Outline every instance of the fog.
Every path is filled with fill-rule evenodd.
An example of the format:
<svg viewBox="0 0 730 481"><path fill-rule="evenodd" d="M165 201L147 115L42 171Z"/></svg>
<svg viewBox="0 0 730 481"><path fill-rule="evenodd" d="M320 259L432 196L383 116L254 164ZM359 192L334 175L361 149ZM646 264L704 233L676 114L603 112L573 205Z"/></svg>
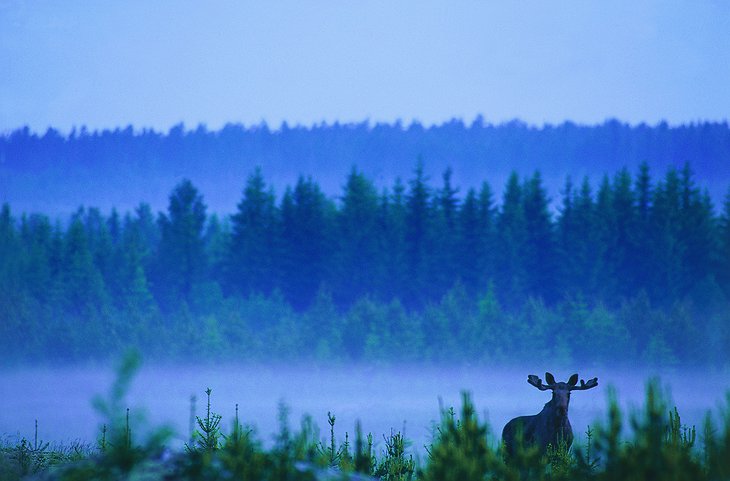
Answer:
<svg viewBox="0 0 730 481"><path fill-rule="evenodd" d="M143 365L134 380L127 399L130 409L145 412L146 426L170 425L176 433L171 444L180 446L189 437L190 397L196 395L197 415L205 415L205 388L212 388L212 410L223 415L222 428L229 432L235 413L235 404L239 404L241 423L256 426L259 439L270 445L278 426L277 413L280 402L289 407L289 425L296 429L303 415L312 415L323 439L328 435L327 412L336 414L336 436L342 441L346 432L353 436L356 421L360 420L364 431L373 433L377 450L384 448L383 435L404 429L415 453L424 454L423 446L430 441L433 423L439 420L439 402L459 410L461 391L471 392L479 414L489 420L493 432L498 436L505 423L514 416L537 413L550 398L549 393L538 391L526 382L527 374L534 373L544 379L544 368L516 368L412 366L408 367L358 366L237 365L181 367ZM73 367L45 368L34 367L1 370L2 386L0 394L0 434L11 440L22 437L34 439L34 420L38 420L40 439L53 442L85 441L94 444L98 436L101 419L92 406L92 397L107 393L114 379L113 368ZM614 387L625 413L642 405L647 378L657 374L672 398L668 407L677 406L684 424L700 426L708 410L716 413L730 384L727 372L650 371L639 369L621 372L606 368L577 370L582 379L598 376L599 388L573 394L569 414L578 441L583 440L586 427L605 417L609 387ZM560 382L565 381L575 370L555 370L547 366Z"/></svg>

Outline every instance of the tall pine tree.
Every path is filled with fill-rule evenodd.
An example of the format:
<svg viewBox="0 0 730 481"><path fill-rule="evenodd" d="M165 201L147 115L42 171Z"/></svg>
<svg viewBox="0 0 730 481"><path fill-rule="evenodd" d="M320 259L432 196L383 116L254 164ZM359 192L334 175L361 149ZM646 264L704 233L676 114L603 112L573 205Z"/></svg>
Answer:
<svg viewBox="0 0 730 481"><path fill-rule="evenodd" d="M334 287L338 303L349 306L356 300L368 294L373 294L376 290L381 259L380 249L382 245L380 238L383 232L378 226L378 196L374 184L360 172L353 168L347 178L341 205L338 215L338 243L336 268L337 278Z"/></svg>
<svg viewBox="0 0 730 481"><path fill-rule="evenodd" d="M193 288L203 281L207 265L203 236L203 231L206 221L206 208L201 195L188 179L181 181L170 194L167 214L160 214L158 222L161 234L159 245L156 288L161 295L166 309L177 309L180 302L191 303Z"/></svg>
<svg viewBox="0 0 730 481"><path fill-rule="evenodd" d="M528 235L523 202L523 190L516 172L512 172L509 178L504 192L502 204L498 219L497 255L495 260L496 268L495 284L500 299L505 306L512 308L522 305L527 291L528 281L527 266L525 262L525 254L527 246Z"/></svg>
<svg viewBox="0 0 730 481"><path fill-rule="evenodd" d="M269 295L277 285L279 280L279 273L277 268L279 216L273 191L267 187L259 167L249 177L236 213L231 219L232 227L230 246L226 266L226 276L229 286L233 292L244 295L257 292Z"/></svg>

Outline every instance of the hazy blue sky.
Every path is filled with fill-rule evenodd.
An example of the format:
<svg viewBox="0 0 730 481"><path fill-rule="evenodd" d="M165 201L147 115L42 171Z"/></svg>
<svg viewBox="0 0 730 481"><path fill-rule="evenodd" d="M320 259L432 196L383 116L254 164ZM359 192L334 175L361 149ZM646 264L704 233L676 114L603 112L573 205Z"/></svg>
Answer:
<svg viewBox="0 0 730 481"><path fill-rule="evenodd" d="M102 128L128 125L166 129L180 121L217 128L227 122L280 124L283 119L291 123L418 120L431 125L457 116L469 121L479 114L492 123L519 118L531 123L573 121L593 123L612 117L633 123L665 121L726 120L730 111L730 1L526 1L512 2L442 1L262 1L258 2L72 1L53 2L0 0L0 132L28 124L37 131L52 126L66 130L75 125Z"/></svg>

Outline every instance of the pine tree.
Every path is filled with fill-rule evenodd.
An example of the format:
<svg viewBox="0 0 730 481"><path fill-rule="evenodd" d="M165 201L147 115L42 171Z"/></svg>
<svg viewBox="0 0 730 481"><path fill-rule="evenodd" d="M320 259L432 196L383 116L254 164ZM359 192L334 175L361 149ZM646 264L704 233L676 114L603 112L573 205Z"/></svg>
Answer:
<svg viewBox="0 0 730 481"><path fill-rule="evenodd" d="M600 269L597 270L597 279L596 286L599 299L610 303L618 290L616 275L619 239L616 205L613 188L608 176L606 174L602 179L596 197L596 241L599 248L596 254L596 262L600 264Z"/></svg>
<svg viewBox="0 0 730 481"><path fill-rule="evenodd" d="M0 210L0 290L7 291L11 288L11 280L15 278L19 275L20 245L16 232L15 221L11 215L10 206L5 202Z"/></svg>
<svg viewBox="0 0 730 481"><path fill-rule="evenodd" d="M555 246L553 227L549 206L549 201L539 172L535 172L533 176L526 182L523 188L523 206L527 234L524 254L527 277L527 288L529 293L534 296L541 297L549 303L553 301L557 295L555 288L557 284Z"/></svg>
<svg viewBox="0 0 730 481"><path fill-rule="evenodd" d="M276 207L274 193L266 185L259 167L249 177L236 213L231 219L232 229L230 247L226 263L226 274L229 286L234 292L245 295L255 292L270 294L280 281L276 258L278 249L279 212Z"/></svg>
<svg viewBox="0 0 730 481"><path fill-rule="evenodd" d="M334 215L335 207L324 195L317 184L310 178L300 177L294 189L287 189L282 200L281 208L282 226L282 283L286 297L296 309L302 309L309 305L322 285L328 283L331 277L331 256L333 249Z"/></svg>
<svg viewBox="0 0 730 481"><path fill-rule="evenodd" d="M596 294L598 281L602 263L601 243L598 235L596 209L589 181L587 177L582 182L579 192L575 192L570 178L566 182L560 217L557 222L558 242L557 248L559 259L560 285L564 296L573 299L587 298Z"/></svg>
<svg viewBox="0 0 730 481"><path fill-rule="evenodd" d="M383 260L379 263L380 267L378 286L378 297L385 300L390 300L396 298L403 298L408 280L408 269L406 247L406 210L405 187L398 177L394 184L392 192L384 191L380 198L378 223L379 229L382 232L380 250Z"/></svg>
<svg viewBox="0 0 730 481"><path fill-rule="evenodd" d="M208 260L208 272L206 277L216 284L220 285L226 281L224 273L231 241L231 229L229 221L227 217L222 220L216 214L209 216L205 229L204 240L206 257Z"/></svg>
<svg viewBox="0 0 730 481"><path fill-rule="evenodd" d="M338 213L338 233L337 277L335 294L339 304L349 305L358 298L375 292L380 259L379 251L382 244L379 238L383 233L378 227L378 196L374 184L360 172L353 168L348 176L342 201L342 205Z"/></svg>
<svg viewBox="0 0 730 481"><path fill-rule="evenodd" d="M53 229L48 218L38 214L23 216L21 220L20 237L25 253L23 257L22 280L23 289L41 304L45 304L50 301L53 288L53 281L50 260L52 245L52 233Z"/></svg>
<svg viewBox="0 0 730 481"><path fill-rule="evenodd" d="M730 187L724 199L722 215L719 222L719 244L718 267L718 279L723 290L726 296L730 299Z"/></svg>
<svg viewBox="0 0 730 481"><path fill-rule="evenodd" d="M494 258L495 242L494 238L495 220L495 211L490 185L484 182L478 195L474 189L469 189L459 211L459 224L456 253L456 262L458 276L463 281L466 288L473 293L484 292L488 285L489 281L494 275Z"/></svg>
<svg viewBox="0 0 730 481"><path fill-rule="evenodd" d="M684 256L682 260L682 271L681 290L683 294L688 293L700 285L706 286L708 282L714 282L713 263L717 253L716 232L714 213L714 207L708 193L702 194L694 182L693 173L687 163L680 174L680 189L681 193L679 237L683 240L684 249Z"/></svg>
<svg viewBox="0 0 730 481"><path fill-rule="evenodd" d="M650 294L655 301L662 303L667 303L674 299L678 299L682 290L683 264L686 248L684 241L681 237L681 191L679 175L674 168L668 170L664 180L657 185L654 194L650 219L652 235L650 239L652 256L651 273L651 285Z"/></svg>
<svg viewBox="0 0 730 481"><path fill-rule="evenodd" d="M146 244L140 218L134 219L126 215L121 242L121 249L123 253L123 265L121 271L121 276L124 288L122 296L126 312L130 315L132 322L136 321L140 330L144 330L143 324L149 325L151 320L155 319L158 314L158 306L151 293L147 271L145 267L146 259L150 254L149 248Z"/></svg>
<svg viewBox="0 0 730 481"><path fill-rule="evenodd" d="M122 253L119 248L118 241L119 230L118 219L112 215L109 219L105 219L98 208L89 208L82 219L88 237L89 245L95 264L101 274L108 291L115 300L119 298L118 294L122 291L122 281L119 277L123 262ZM113 236L110 227L115 231Z"/></svg>
<svg viewBox="0 0 730 481"><path fill-rule="evenodd" d="M433 246L429 264L430 274L430 280L435 292L440 293L445 292L452 287L457 278L457 268L456 264L458 240L458 220L457 216L459 208L458 190L451 185L452 169L447 167L442 176L443 185L433 198L433 205L432 240Z"/></svg>
<svg viewBox="0 0 730 481"><path fill-rule="evenodd" d="M630 173L624 168L615 175L612 182L612 196L615 233L613 246L603 246L604 251L607 262L611 267L612 276L622 281L613 283L613 290L608 297L614 297L618 295L629 298L637 290L634 262L638 255L638 249L635 233L638 226L636 200L631 185L632 181Z"/></svg>
<svg viewBox="0 0 730 481"><path fill-rule="evenodd" d="M409 279L404 296L404 300L407 304L420 305L432 296L432 287L429 282L430 267L429 250L432 232L431 195L423 169L423 163L419 160L415 172L415 176L409 183L409 190L406 200L405 239L407 271Z"/></svg>
<svg viewBox="0 0 730 481"><path fill-rule="evenodd" d="M476 290L483 275L484 253L484 245L485 241L480 220L478 199L474 189L469 189L459 212L459 242L456 251L456 258L457 274L470 290Z"/></svg>
<svg viewBox="0 0 730 481"><path fill-rule="evenodd" d="M528 235L523 202L523 191L517 173L513 172L509 178L504 193L503 201L498 219L497 236L496 276L495 285L501 302L506 306L512 308L520 305L524 300L527 289L527 273L524 258Z"/></svg>
<svg viewBox="0 0 730 481"><path fill-rule="evenodd" d="M29 326L22 326L23 320L17 308L22 295L19 291L19 283L21 272L21 247L17 234L14 219L11 215L10 206L5 202L0 209L0 320L0 345L4 352L14 353L16 351L18 339Z"/></svg>
<svg viewBox="0 0 730 481"><path fill-rule="evenodd" d="M640 166L635 180L634 191L634 196L636 203L636 224L633 230L633 255L631 261L633 268L634 290L638 292L642 290L646 291L652 281L652 248L651 244L654 233L652 227L650 218L652 206L653 190L648 164L644 161Z"/></svg>
<svg viewBox="0 0 730 481"><path fill-rule="evenodd" d="M50 350L64 357L76 358L113 352L118 343L118 333L109 322L110 299L106 291L102 276L94 262L87 233L80 217L74 217L62 239L62 254L59 275L59 310L54 313L54 319L48 329L55 334L50 340Z"/></svg>
<svg viewBox="0 0 730 481"><path fill-rule="evenodd" d="M483 238L484 255L481 268L483 273L480 290L487 288L489 284L494 277L495 265L496 225L497 210L495 206L491 187L487 182L483 182L479 191L479 211L480 221Z"/></svg>
<svg viewBox="0 0 730 481"><path fill-rule="evenodd" d="M207 264L204 247L203 230L206 220L206 207L201 196L191 182L187 179L176 185L169 198L168 214L161 214L158 221L161 234L158 255L157 278L156 288L161 292L166 308L175 309L180 301L190 304L194 287L203 280Z"/></svg>

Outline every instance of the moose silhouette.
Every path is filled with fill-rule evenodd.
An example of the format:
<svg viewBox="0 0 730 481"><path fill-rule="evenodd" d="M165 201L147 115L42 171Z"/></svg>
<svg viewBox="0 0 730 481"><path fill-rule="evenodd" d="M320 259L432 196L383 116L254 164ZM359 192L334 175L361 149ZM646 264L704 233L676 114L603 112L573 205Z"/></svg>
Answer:
<svg viewBox="0 0 730 481"><path fill-rule="evenodd" d="M582 380L578 383L578 374L572 375L567 382L556 382L552 373L545 372L546 385L537 375L529 375L527 382L542 391L552 390L552 399L545 404L541 412L535 415L518 417L511 420L504 427L502 437L508 457L512 455L516 447L518 433L521 433L522 441L525 446L536 445L541 453L545 453L548 445L557 446L559 442L565 442L568 447L572 444L573 438L572 428L568 419L568 409L571 391L592 389L598 385L598 378L593 378L586 382Z"/></svg>

